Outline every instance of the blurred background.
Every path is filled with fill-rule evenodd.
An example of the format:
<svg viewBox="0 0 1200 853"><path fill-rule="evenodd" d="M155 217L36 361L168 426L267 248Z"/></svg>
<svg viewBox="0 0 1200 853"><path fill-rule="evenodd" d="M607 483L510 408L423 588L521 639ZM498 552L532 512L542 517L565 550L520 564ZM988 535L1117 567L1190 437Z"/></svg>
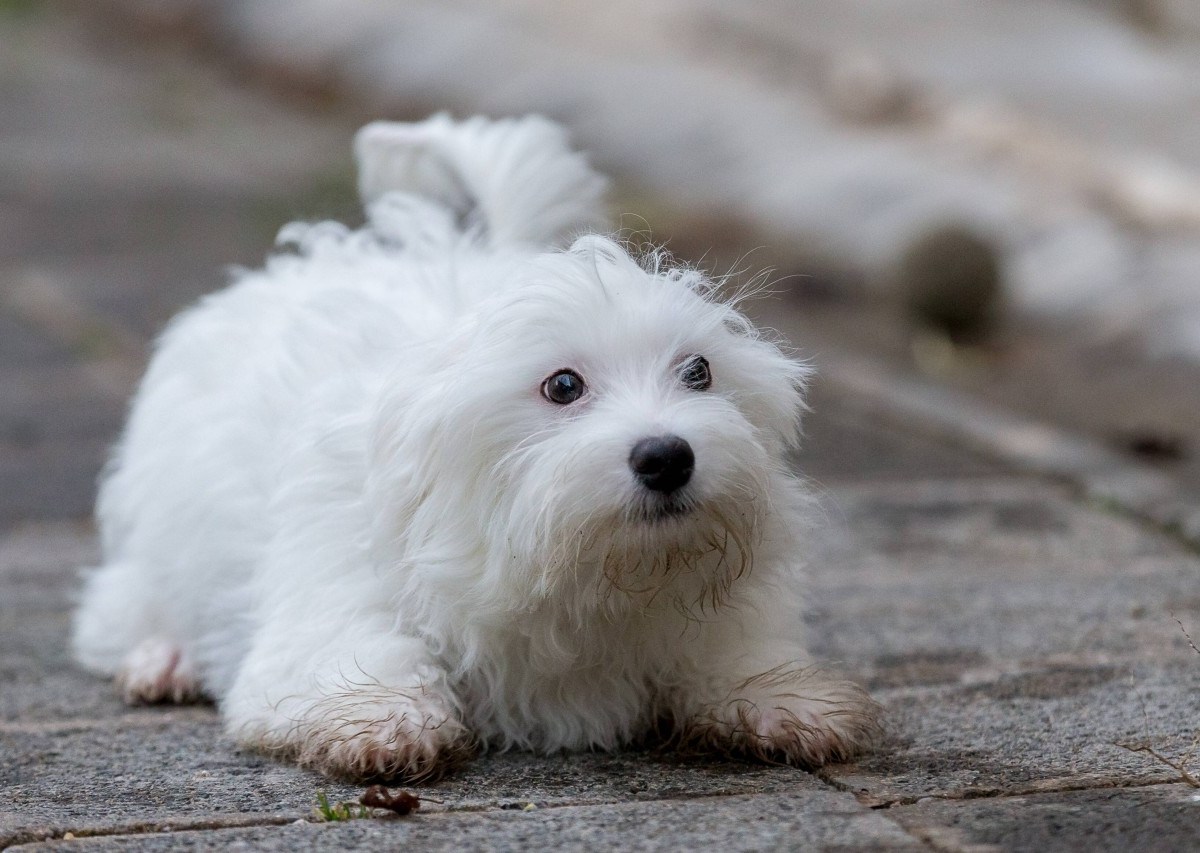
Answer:
<svg viewBox="0 0 1200 853"><path fill-rule="evenodd" d="M758 0L609 0L603 3L496 0L384 3L373 0L94 0L88 3L0 0L0 524L88 515L96 478L155 334L176 310L227 280L227 266L260 264L280 226L297 217L359 221L348 142L358 125L373 118L418 119L441 109L458 115L543 113L564 123L600 169L614 176L613 208L621 225L719 273L769 271L776 296L753 309L817 362L849 354L1077 433L1157 468L1200 494L1200 0ZM826 468L857 449L821 418L819 384L815 442Z"/></svg>

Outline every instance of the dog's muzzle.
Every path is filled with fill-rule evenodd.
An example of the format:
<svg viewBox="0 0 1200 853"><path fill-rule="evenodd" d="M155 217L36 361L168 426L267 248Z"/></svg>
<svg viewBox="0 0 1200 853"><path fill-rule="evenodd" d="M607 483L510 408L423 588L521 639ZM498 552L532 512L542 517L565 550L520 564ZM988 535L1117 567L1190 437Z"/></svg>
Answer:
<svg viewBox="0 0 1200 853"><path fill-rule="evenodd" d="M695 455L689 443L679 436L667 435L641 439L634 446L629 458L629 465L638 481L648 489L667 495L677 491L689 482L695 467Z"/></svg>

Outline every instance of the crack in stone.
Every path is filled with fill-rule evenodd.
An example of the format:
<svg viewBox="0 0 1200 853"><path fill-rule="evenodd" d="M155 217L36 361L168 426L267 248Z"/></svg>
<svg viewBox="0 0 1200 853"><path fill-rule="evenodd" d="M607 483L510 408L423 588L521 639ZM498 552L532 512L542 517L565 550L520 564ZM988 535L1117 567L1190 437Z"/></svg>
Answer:
<svg viewBox="0 0 1200 853"><path fill-rule="evenodd" d="M0 850L14 846L61 839L68 831L76 838L138 836L190 831L217 831L265 826L286 826L301 820L316 824L325 822L312 819L311 813L276 814L224 819L202 818L166 818L159 820L144 820L105 827L34 827L16 830L8 834L0 832ZM692 794L681 791L668 796L629 800L607 799L587 799L573 802L535 803L537 810L543 811L604 806L626 806L678 802L714 801L774 795L786 792L712 792ZM421 818L445 818L460 814L511 813L500 801L496 803L451 805L422 811ZM815 776L828 787L829 791L816 790L809 793L817 794L844 792L841 788ZM395 820L395 816L382 813L366 820ZM504 802L524 800L510 798Z"/></svg>
<svg viewBox="0 0 1200 853"><path fill-rule="evenodd" d="M254 827L288 825L303 817L299 815L259 815L217 820L212 818L166 818L159 820L145 820L105 827L55 828L48 827L19 829L9 833L0 833L0 849L6 849L12 846L59 840L69 831L75 839L128 836L132 837L154 834L162 834L178 832L249 828Z"/></svg>
<svg viewBox="0 0 1200 853"><path fill-rule="evenodd" d="M1080 791L1114 789L1134 789L1181 783L1178 776L1132 781L1102 776L1074 780L1052 779L1018 788L985 787L965 788L949 793L924 793L917 795L880 796L855 787L819 772L819 778L838 790L854 795L861 804L873 810L884 810L897 806L913 805L924 800L939 800L946 801L984 799L994 799Z"/></svg>

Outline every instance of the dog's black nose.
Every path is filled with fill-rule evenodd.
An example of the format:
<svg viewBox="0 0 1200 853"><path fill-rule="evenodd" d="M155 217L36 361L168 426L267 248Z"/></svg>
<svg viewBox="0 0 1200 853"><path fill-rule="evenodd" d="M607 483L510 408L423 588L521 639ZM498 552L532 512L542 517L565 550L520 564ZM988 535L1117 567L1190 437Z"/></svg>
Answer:
<svg viewBox="0 0 1200 853"><path fill-rule="evenodd" d="M629 464L638 479L645 487L658 492L669 493L681 488L689 481L695 466L695 457L689 442L678 436L669 435L645 438L636 443L629 458Z"/></svg>

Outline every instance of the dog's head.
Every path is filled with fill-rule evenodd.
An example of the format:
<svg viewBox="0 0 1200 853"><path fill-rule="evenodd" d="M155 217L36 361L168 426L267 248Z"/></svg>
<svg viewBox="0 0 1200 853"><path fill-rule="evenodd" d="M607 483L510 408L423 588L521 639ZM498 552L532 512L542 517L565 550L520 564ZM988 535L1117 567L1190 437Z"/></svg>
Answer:
<svg viewBox="0 0 1200 853"><path fill-rule="evenodd" d="M607 580L609 589L640 590L689 569L735 576L746 569L763 516L769 511L772 479L787 476L784 455L797 436L806 368L768 341L697 271L669 267L655 254L639 263L611 239L587 236L565 252L542 255L509 273L519 280L500 284L429 370L428 381L406 390L379 422L386 467L401 472L406 549L412 559L479 565L486 576L472 579L522 607L568 584L579 590Z"/></svg>

